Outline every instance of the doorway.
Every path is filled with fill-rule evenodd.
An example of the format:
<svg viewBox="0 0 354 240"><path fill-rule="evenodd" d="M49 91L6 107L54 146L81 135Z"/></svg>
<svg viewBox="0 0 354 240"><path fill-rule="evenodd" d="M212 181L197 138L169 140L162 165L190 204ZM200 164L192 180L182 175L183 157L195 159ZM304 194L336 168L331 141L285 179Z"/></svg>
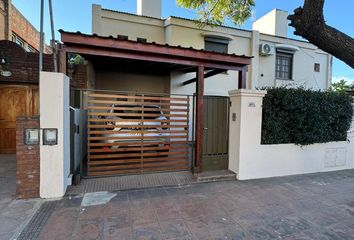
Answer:
<svg viewBox="0 0 354 240"><path fill-rule="evenodd" d="M229 98L221 96L204 96L204 107L203 130L203 138L202 171L224 170L228 169L228 157L229 159L228 151L229 129Z"/></svg>

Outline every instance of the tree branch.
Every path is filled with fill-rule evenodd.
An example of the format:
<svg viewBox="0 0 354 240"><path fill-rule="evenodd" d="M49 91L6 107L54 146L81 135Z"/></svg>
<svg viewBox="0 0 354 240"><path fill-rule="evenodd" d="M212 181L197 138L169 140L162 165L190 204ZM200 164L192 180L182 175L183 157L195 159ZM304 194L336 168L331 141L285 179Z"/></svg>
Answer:
<svg viewBox="0 0 354 240"><path fill-rule="evenodd" d="M325 0L304 0L304 6L298 8L294 10L294 14L287 16L290 21L290 26L294 26L295 30L294 34L302 37L306 39L311 43L341 60L347 64L354 69L354 39L342 32L332 27L327 25L324 19L323 10Z"/></svg>

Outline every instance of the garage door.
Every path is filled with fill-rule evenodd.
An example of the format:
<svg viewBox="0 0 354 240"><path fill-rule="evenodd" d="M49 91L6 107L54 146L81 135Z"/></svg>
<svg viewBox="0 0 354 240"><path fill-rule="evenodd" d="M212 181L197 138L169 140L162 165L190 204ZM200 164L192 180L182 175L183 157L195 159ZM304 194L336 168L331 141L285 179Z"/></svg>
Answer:
<svg viewBox="0 0 354 240"><path fill-rule="evenodd" d="M88 132L88 157L87 170L88 176L103 176L121 174L131 174L153 172L186 170L190 168L189 132L189 119L190 101L189 96L157 96L138 94L119 94L103 92L86 92L87 110L88 118L87 122Z"/></svg>

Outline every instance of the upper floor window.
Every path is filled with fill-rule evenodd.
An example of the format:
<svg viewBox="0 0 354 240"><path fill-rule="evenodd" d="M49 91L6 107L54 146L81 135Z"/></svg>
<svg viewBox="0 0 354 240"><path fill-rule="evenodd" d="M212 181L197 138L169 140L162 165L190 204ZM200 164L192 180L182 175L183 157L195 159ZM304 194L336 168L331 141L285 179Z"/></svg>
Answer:
<svg viewBox="0 0 354 240"><path fill-rule="evenodd" d="M33 48L33 47L28 44L27 47L27 51L30 52L36 53L37 51L37 50Z"/></svg>
<svg viewBox="0 0 354 240"><path fill-rule="evenodd" d="M23 49L24 47L25 43L24 45L24 40L19 37L19 36L14 33L12 33L12 41L16 43L22 47Z"/></svg>
<svg viewBox="0 0 354 240"><path fill-rule="evenodd" d="M205 50L208 51L212 51L222 53L228 53L228 50L229 40L220 38L212 37L205 37Z"/></svg>
<svg viewBox="0 0 354 240"><path fill-rule="evenodd" d="M290 80L292 79L293 63L293 53L290 53L285 51L281 51L277 50L276 55L276 77L277 79Z"/></svg>

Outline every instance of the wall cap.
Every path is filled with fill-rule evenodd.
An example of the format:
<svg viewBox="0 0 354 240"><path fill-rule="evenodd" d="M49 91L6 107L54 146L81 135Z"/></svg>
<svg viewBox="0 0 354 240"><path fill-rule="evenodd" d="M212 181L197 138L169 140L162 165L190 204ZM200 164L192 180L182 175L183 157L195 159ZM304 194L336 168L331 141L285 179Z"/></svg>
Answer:
<svg viewBox="0 0 354 240"><path fill-rule="evenodd" d="M267 91L263 90L244 89L238 89L236 90L232 90L228 92L230 97L244 96L251 97L264 97L267 93Z"/></svg>

